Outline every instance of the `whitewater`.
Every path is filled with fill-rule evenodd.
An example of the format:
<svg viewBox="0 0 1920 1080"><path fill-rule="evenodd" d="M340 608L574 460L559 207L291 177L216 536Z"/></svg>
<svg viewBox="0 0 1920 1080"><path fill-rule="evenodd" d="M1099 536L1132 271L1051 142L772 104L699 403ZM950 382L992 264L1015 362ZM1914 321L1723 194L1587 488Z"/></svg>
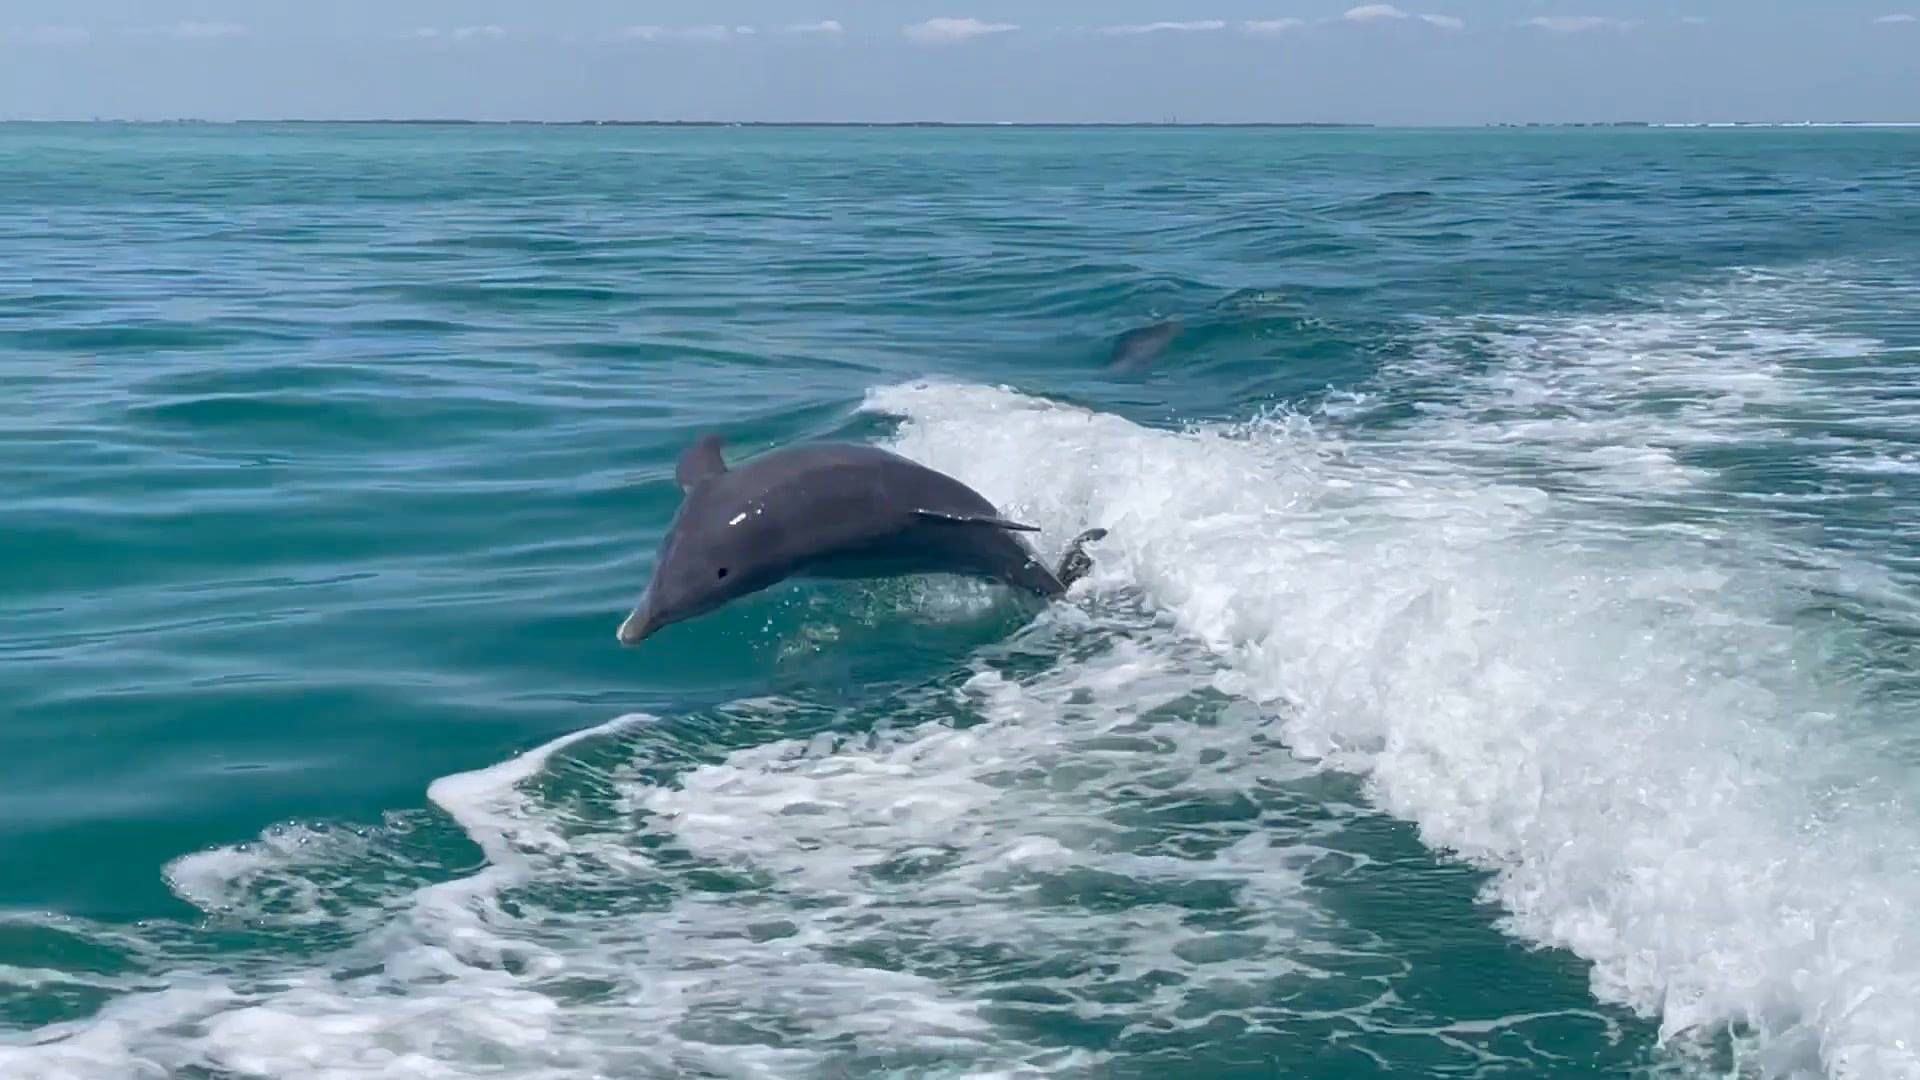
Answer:
<svg viewBox="0 0 1920 1080"><path fill-rule="evenodd" d="M1357 1034L1413 1040L1481 1068L1524 1065L1544 1022L1618 1041L1614 1005L1657 1023L1661 1071L1764 1076L1920 1076L1920 830L1912 800L1920 774L1899 681L1863 643L1874 627L1913 618L1908 567L1809 524L1808 507L1913 469L1920 397L1885 393L1919 358L1831 318L1858 302L1856 274L1754 271L1618 313L1432 318L1403 360L1313 408L1158 427L1006 386L933 378L875 385L859 406L899 452L960 477L1056 544L1093 524L1112 531L1076 594L977 651L954 674L859 705L779 695L726 702L715 714L770 736L706 758L654 760L645 737L673 718L621 714L490 767L434 781L425 808L350 827L292 823L172 862L166 881L241 946L204 951L185 930L57 922L52 931L127 960L119 974L9 969L8 981L102 996L98 1012L0 1040L0 1074L25 1080L111 1076L474 1077L899 1075L973 1077L1145 1075L1178 1059L1112 1049L1258 1036L1339 1044ZM1527 948L1563 949L1584 964L1595 1009L1450 1022L1410 1020L1397 996L1415 964L1352 921L1326 886L1387 857L1364 834L1400 821L1439 859L1474 868L1498 931ZM1796 444L1826 483L1769 493L1732 485L1700 452L1778 445L1781 432L1840 414L1874 423ZM938 582L867 594L862 618L967 622L997 617L991 589ZM431 852L449 828L474 846L471 864L449 866ZM307 962L267 945L277 935L306 943ZM805 616L828 638L838 611ZM1107 1035L1063 1040L1047 1023Z"/></svg>

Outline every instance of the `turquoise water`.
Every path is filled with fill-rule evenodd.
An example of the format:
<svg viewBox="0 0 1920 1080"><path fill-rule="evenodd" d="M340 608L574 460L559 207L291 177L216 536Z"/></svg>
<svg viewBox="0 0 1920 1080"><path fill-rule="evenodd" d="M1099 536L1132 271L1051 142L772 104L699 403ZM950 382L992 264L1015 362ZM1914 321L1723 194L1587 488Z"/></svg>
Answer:
<svg viewBox="0 0 1920 1080"><path fill-rule="evenodd" d="M656 129L0 126L0 1076L43 1077L1671 1076L1920 1076L1920 604L1920 133L1901 131L660 130ZM825 435L878 441L964 478L1038 533L1049 557L1082 527L1111 528L1089 582L1044 612L980 584L942 579L782 586L625 651L613 641L675 504L674 457L709 429L737 456ZM1186 328L1146 370L1109 370L1115 336L1171 315Z"/></svg>

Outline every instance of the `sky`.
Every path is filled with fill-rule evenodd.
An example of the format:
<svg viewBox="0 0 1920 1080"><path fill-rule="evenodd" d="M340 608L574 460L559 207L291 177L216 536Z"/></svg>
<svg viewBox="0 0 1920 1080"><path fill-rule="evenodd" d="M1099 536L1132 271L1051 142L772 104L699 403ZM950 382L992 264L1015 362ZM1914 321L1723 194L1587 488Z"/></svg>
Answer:
<svg viewBox="0 0 1920 1080"><path fill-rule="evenodd" d="M1398 4L1292 0L492 0L0 0L0 119L369 118L1053 122L1351 122L1404 125L1643 120L1658 122L1920 120L1920 0L1405 0Z"/></svg>

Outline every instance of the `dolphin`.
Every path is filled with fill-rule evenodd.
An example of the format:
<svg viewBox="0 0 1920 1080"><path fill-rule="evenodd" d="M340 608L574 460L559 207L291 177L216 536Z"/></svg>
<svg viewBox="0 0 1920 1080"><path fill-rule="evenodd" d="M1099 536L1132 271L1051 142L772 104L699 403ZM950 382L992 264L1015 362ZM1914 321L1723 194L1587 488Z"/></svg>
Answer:
<svg viewBox="0 0 1920 1080"><path fill-rule="evenodd" d="M1109 371L1138 371L1153 363L1183 329L1182 321L1176 318L1128 330L1116 339L1109 358Z"/></svg>
<svg viewBox="0 0 1920 1080"><path fill-rule="evenodd" d="M659 549L649 584L616 633L621 645L635 646L668 625L692 619L789 578L867 578L943 572L982 577L1049 599L1057 598L1092 567L1082 547L1107 535L1104 529L1089 529L1074 540L1056 571L1043 566L1019 534L1039 528L1005 519L991 502L960 481L881 448L861 443L814 442L772 451L729 469L718 434L700 436L678 459L675 479L684 495Z"/></svg>

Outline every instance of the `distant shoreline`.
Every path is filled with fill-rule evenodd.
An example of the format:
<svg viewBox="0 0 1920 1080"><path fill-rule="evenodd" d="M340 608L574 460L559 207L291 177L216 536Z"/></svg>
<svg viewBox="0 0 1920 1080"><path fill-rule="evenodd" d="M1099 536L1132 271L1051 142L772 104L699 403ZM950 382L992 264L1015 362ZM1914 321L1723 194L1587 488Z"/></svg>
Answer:
<svg viewBox="0 0 1920 1080"><path fill-rule="evenodd" d="M45 119L29 118L0 120L0 126L41 124L159 126L258 126L313 125L441 127L592 127L834 129L1165 129L1392 130L1645 129L1747 128L1754 129L1920 128L1920 121L1870 120L1816 121L1537 121L1442 125L1400 125L1359 122L1229 122L1127 121L1099 122L905 121L767 121L591 119L559 120L426 118L336 119L294 118L256 118L221 120L188 117L168 119L136 119L97 117L89 119Z"/></svg>
<svg viewBox="0 0 1920 1080"><path fill-rule="evenodd" d="M597 119L559 120L428 118L349 119L279 118L254 118L234 120L211 120L196 118L141 120L102 117L85 120L7 120L0 123L30 123L184 125L230 126L249 125L472 126L605 127L683 127L716 128L751 127L780 128L1255 128L1365 129L1380 126L1366 123L1324 122L1007 122L985 121L748 121L700 120L631 120Z"/></svg>

